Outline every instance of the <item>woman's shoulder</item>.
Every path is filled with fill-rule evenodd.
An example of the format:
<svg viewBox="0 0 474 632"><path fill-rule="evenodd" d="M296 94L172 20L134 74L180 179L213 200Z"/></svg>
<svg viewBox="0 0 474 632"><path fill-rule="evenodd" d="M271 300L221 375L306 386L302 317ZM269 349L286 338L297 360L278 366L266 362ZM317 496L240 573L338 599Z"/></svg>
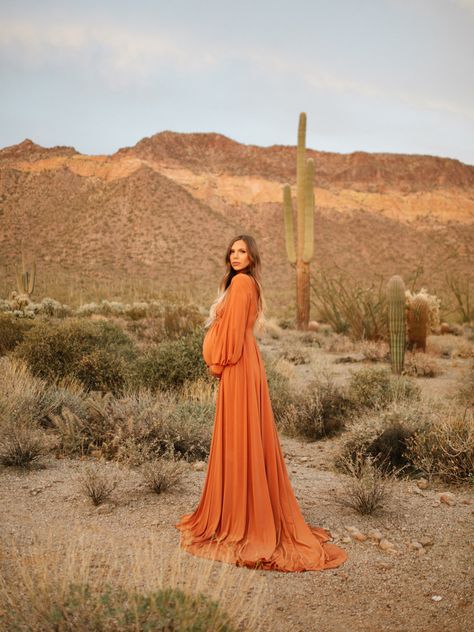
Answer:
<svg viewBox="0 0 474 632"><path fill-rule="evenodd" d="M237 274L232 278L230 286L237 286L240 288L250 288L255 287L255 281L253 277L246 273L242 272Z"/></svg>

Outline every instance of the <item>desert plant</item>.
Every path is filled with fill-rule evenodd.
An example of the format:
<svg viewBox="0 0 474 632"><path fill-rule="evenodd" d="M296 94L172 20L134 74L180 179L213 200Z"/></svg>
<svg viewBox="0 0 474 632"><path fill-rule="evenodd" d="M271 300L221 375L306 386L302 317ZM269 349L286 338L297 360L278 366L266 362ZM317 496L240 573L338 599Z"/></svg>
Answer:
<svg viewBox="0 0 474 632"><path fill-rule="evenodd" d="M137 359L132 368L131 384L135 387L145 387L153 390L170 388L180 390L186 381L198 378L206 374L206 367L202 357L202 345L204 332L202 327L196 327L192 332L176 340L165 341L146 350L142 356Z"/></svg>
<svg viewBox="0 0 474 632"><path fill-rule="evenodd" d="M295 394L280 423L281 430L287 435L301 438L312 441L338 433L344 428L347 417L353 408L352 403L342 389L335 384L330 375L326 373L314 378L303 390Z"/></svg>
<svg viewBox="0 0 474 632"><path fill-rule="evenodd" d="M426 353L420 352L406 352L404 374L419 377L434 377L440 375L442 371L441 367L435 359Z"/></svg>
<svg viewBox="0 0 474 632"><path fill-rule="evenodd" d="M403 472L414 473L418 470L408 454L409 441L414 435L419 423L431 419L432 410L430 405L423 401L419 402L402 401L391 403L385 410L371 411L356 420L345 434L338 453L335 457L334 462L336 468L346 473L350 473L347 468L348 461L356 465L360 462L361 456L371 458L378 468L382 471L399 475Z"/></svg>
<svg viewBox="0 0 474 632"><path fill-rule="evenodd" d="M297 226L296 250L295 248L293 222L293 213L290 184L286 184L283 188L283 203L286 247L289 262L296 265L297 323L297 329L307 329L309 320L310 300L310 262L313 256L314 244L314 162L311 158L306 161L306 115L303 111L299 117L297 152L297 206L296 210Z"/></svg>
<svg viewBox="0 0 474 632"><path fill-rule="evenodd" d="M429 330L429 305L427 300L423 295L418 294L410 301L408 306L407 323L408 342L407 346L409 350L421 349L424 353L426 350L426 341Z"/></svg>
<svg viewBox="0 0 474 632"><path fill-rule="evenodd" d="M343 463L345 472L350 476L343 483L343 493L335 498L338 504L352 508L362 515L371 515L384 508L389 500L394 480L393 475L384 473L377 465L374 459L358 452L353 459L346 458Z"/></svg>
<svg viewBox="0 0 474 632"><path fill-rule="evenodd" d="M289 378L281 373L278 369L279 361L272 361L268 360L263 356L267 381L274 419L277 427L282 430L287 412L293 401L294 394L291 387Z"/></svg>
<svg viewBox="0 0 474 632"><path fill-rule="evenodd" d="M131 339L117 326L106 321L95 322L72 318L64 321L39 323L25 334L23 341L14 349L13 356L25 360L33 373L50 381L67 376L82 377L84 386L94 387L101 386L107 389L117 389L125 380L124 370L125 364L131 362L137 355L137 351ZM123 358L122 362L117 358Z"/></svg>
<svg viewBox="0 0 474 632"><path fill-rule="evenodd" d="M385 407L393 401L413 400L419 400L421 392L419 386L415 383L411 377L394 375L391 371L385 368L373 367L367 367L354 372L349 383L349 396L354 405L362 409L380 409Z"/></svg>
<svg viewBox="0 0 474 632"><path fill-rule="evenodd" d="M319 320L329 323L336 333L348 335L353 341L360 340L378 340L387 338L386 297L383 288L383 278L364 287L346 271L337 275L321 270L311 276L311 284L314 290L313 295L313 301L318 312Z"/></svg>
<svg viewBox="0 0 474 632"><path fill-rule="evenodd" d="M408 441L407 448L408 456L414 464L430 478L436 475L444 481L453 483L466 482L474 483L474 411L469 407L464 408L453 406L449 406L433 412L432 418L420 424Z"/></svg>
<svg viewBox="0 0 474 632"><path fill-rule="evenodd" d="M10 419L0 419L0 464L4 466L16 466L26 468L38 463L42 458L48 454L52 447L51 439L46 436L44 431L23 421L13 421Z"/></svg>
<svg viewBox="0 0 474 632"><path fill-rule="evenodd" d="M462 323L463 321L468 323L474 320L474 308L471 297L472 295L472 276L465 276L464 278L460 278L451 274L446 274L445 277L446 285L451 291L455 298L459 315Z"/></svg>
<svg viewBox="0 0 474 632"><path fill-rule="evenodd" d="M458 388L453 398L458 401L463 406L474 408L474 357L470 363L463 376L458 380Z"/></svg>
<svg viewBox="0 0 474 632"><path fill-rule="evenodd" d="M406 343L406 319L405 296L405 286L403 280L399 275L392 276L387 285L388 319L391 365L392 371L397 374L401 374L404 366L404 359Z"/></svg>
<svg viewBox="0 0 474 632"><path fill-rule="evenodd" d="M0 313L0 356L4 355L15 348L23 339L26 333L34 324L31 320L17 317L11 314L5 313Z"/></svg>
<svg viewBox="0 0 474 632"><path fill-rule="evenodd" d="M49 415L57 410L59 403L57 393L48 389L46 382L40 378L31 375L25 362L14 358L5 357L0 359L0 418L16 424L24 423L32 428L37 427L47 428Z"/></svg>
<svg viewBox="0 0 474 632"><path fill-rule="evenodd" d="M182 461L171 459L161 458L146 462L142 467L142 475L148 487L154 492L159 494L175 486L181 479L183 472L183 465Z"/></svg>
<svg viewBox="0 0 474 632"><path fill-rule="evenodd" d="M111 495L118 483L114 479L110 473L105 471L97 465L86 465L84 472L79 475L80 488L85 495L91 499L92 503L96 506L104 503Z"/></svg>
<svg viewBox="0 0 474 632"><path fill-rule="evenodd" d="M19 293L26 296L30 297L33 293L35 284L36 276L36 263L33 259L31 267L29 267L24 253L22 251L21 270L16 272L17 288Z"/></svg>

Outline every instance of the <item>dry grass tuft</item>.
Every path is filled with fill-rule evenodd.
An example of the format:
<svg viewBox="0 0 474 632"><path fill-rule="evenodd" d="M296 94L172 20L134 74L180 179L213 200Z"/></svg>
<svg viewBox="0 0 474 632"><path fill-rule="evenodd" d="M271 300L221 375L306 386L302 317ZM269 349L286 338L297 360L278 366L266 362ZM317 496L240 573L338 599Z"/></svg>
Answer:
<svg viewBox="0 0 474 632"><path fill-rule="evenodd" d="M405 355L404 374L417 377L436 377L444 372L438 362L432 357L429 354L417 351L413 352L407 351Z"/></svg>
<svg viewBox="0 0 474 632"><path fill-rule="evenodd" d="M372 515L385 507L389 502L395 478L393 474L388 474L379 469L373 458L358 451L355 459L344 458L344 468L349 475L343 484L343 494L335 498L338 504L352 508L362 515Z"/></svg>
<svg viewBox="0 0 474 632"><path fill-rule="evenodd" d="M158 494L173 488L181 480L184 469L184 465L182 461L170 459L161 458L145 463L142 467L142 475L149 489Z"/></svg>
<svg viewBox="0 0 474 632"><path fill-rule="evenodd" d="M171 551L157 538L120 540L113 537L108 529L102 533L86 529L77 523L69 527L66 533L54 527L42 541L37 535L31 544L17 541L13 535L3 542L0 558L0 625L3 629L33 632L56 629L86 632L97 629L132 631L158 629L169 621L175 622L175 629L216 632L225 630L258 631L269 626L267 577L254 571L238 569L232 565L191 556L179 547ZM150 602L161 603L161 609L150 608ZM165 595L166 599L154 600Z"/></svg>
<svg viewBox="0 0 474 632"><path fill-rule="evenodd" d="M109 499L113 491L118 483L110 472L101 468L99 464L95 464L86 466L84 471L79 477L79 481L81 490L86 496L90 498L95 506L102 504Z"/></svg>
<svg viewBox="0 0 474 632"><path fill-rule="evenodd" d="M420 424L415 433L408 441L407 456L430 480L434 475L447 482L456 483L467 482L474 483L474 410L468 407L463 408L447 402L437 410L433 410L431 418Z"/></svg>

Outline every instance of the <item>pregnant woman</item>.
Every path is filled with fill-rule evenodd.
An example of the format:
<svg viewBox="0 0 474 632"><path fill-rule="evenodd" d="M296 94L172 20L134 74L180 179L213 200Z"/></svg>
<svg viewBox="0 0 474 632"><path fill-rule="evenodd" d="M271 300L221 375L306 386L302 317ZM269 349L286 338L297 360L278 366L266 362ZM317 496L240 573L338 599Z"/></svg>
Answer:
<svg viewBox="0 0 474 632"><path fill-rule="evenodd" d="M210 326L203 343L203 357L210 373L220 379L217 398L213 433L205 481L200 500L194 512L183 516L175 526L181 531L180 546L193 555L258 569L292 572L335 568L347 559L346 551L327 541L332 537L327 530L306 524L290 483L273 415L264 365L253 331L255 323L263 320L263 301L260 290L260 258L255 240L249 235L239 235L230 242L226 254L226 272L220 286L220 295L212 305L206 325Z"/></svg>

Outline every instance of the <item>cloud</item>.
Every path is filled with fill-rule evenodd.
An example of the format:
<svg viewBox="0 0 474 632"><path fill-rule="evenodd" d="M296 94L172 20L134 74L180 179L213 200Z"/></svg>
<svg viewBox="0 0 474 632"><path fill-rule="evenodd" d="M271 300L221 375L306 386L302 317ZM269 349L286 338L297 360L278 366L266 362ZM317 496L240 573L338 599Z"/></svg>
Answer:
<svg viewBox="0 0 474 632"><path fill-rule="evenodd" d="M72 62L91 71L97 70L105 77L123 87L139 82L145 82L155 74L160 65L186 73L200 71L213 67L218 61L211 51L196 50L190 41L184 41L183 35L166 32L138 33L112 25L97 24L93 25L79 24L74 25L29 23L23 21L3 20L0 25L0 49L5 54L9 54L25 66L35 68L46 65L68 65Z"/></svg>

